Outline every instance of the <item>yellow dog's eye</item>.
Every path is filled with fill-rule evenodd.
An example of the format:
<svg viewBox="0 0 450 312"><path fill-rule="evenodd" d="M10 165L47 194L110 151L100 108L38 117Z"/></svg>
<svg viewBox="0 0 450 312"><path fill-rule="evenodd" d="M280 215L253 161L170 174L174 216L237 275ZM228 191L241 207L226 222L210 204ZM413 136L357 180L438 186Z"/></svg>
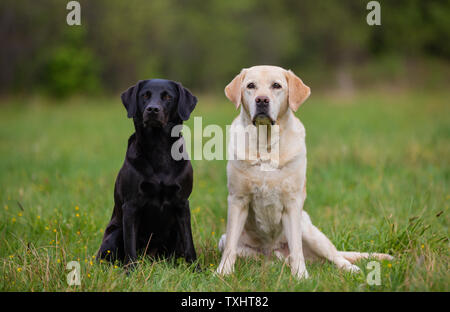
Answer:
<svg viewBox="0 0 450 312"><path fill-rule="evenodd" d="M248 89L254 89L255 88L255 84L253 83L249 83L247 86Z"/></svg>
<svg viewBox="0 0 450 312"><path fill-rule="evenodd" d="M281 85L277 83L273 83L272 87L275 89L280 89L281 87Z"/></svg>

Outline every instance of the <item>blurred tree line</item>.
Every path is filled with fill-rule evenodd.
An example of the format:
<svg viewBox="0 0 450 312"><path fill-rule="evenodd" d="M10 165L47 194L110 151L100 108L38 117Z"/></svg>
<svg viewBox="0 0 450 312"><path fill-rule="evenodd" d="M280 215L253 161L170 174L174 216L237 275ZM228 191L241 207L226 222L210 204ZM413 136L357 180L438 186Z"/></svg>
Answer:
<svg viewBox="0 0 450 312"><path fill-rule="evenodd" d="M261 64L272 64L289 68L300 74L309 85L351 88L355 82L370 85L379 79L399 77L411 79L422 74L408 71L423 63L426 73L439 82L449 78L450 42L450 2L433 0L381 0L381 26L368 26L366 22L368 0L241 0L237 1L215 0L158 0L148 1L128 0L81 0L81 26L66 25L67 1L59 0L26 1L21 0L1 0L0 5L0 28L1 50L0 93L44 92L58 97L76 93L94 93L119 92L140 79L156 77L176 80L197 91L219 91L244 67Z"/></svg>

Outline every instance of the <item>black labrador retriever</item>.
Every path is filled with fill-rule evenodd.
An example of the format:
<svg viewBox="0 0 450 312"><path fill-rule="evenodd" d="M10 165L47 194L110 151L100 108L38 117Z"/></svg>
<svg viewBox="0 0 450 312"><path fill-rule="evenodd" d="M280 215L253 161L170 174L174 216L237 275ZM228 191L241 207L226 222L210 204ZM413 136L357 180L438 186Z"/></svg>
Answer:
<svg viewBox="0 0 450 312"><path fill-rule="evenodd" d="M197 259L192 237L189 204L188 198L191 193L193 184L193 171L189 158L175 160L171 153L172 147L177 140L183 140L182 136L172 137L171 133L174 126L179 125L188 119L197 102L197 98L178 82L158 79L140 81L121 95L122 101L128 112L128 117L134 120L135 131L128 140L128 146L124 163L116 179L114 195L115 204L112 217L105 231L102 243L96 258L111 261L119 260L128 267L133 267L140 253L158 257L184 257L187 262L192 263Z"/></svg>

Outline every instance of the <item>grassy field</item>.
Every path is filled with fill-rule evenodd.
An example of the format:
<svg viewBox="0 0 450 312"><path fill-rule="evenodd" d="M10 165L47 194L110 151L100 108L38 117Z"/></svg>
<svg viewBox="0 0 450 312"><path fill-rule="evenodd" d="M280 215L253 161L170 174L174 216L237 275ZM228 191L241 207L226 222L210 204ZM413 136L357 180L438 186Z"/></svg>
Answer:
<svg viewBox="0 0 450 312"><path fill-rule="evenodd" d="M194 190L190 198L194 241L203 272L195 273L182 261L150 261L146 258L136 271L127 276L119 266L96 263L93 259L113 209L113 187L116 175L123 161L127 139L133 129L119 98L105 99L71 99L65 104L39 99L23 99L3 100L0 111L0 291L450 291L448 234L450 194L450 109L448 92L424 92L418 91L407 93L368 92L347 98L313 95L297 113L307 129L308 165L308 197L305 206L315 224L342 250L352 250L388 252L395 256L394 262L381 262L381 286L366 284L367 260L358 263L364 273L353 275L339 270L330 263L307 263L310 279L300 282L292 278L289 269L279 261L259 259L237 261L235 274L222 278L213 274L220 260L217 243L226 226L226 182L225 161L194 161ZM203 124L229 125L236 114L234 107L223 98L201 97L193 116L203 116ZM66 264L72 260L79 261L81 268L81 286L68 286Z"/></svg>

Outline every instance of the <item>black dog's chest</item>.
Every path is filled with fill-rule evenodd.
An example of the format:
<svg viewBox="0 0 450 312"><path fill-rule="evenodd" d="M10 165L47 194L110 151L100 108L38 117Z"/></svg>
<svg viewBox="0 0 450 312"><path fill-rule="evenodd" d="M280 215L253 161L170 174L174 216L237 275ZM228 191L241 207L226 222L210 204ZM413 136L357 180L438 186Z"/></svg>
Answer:
<svg viewBox="0 0 450 312"><path fill-rule="evenodd" d="M172 198L171 200L170 198L160 195L162 194L157 194L160 196L154 196L154 195L146 200L144 205L143 210L148 212L151 214L164 216L165 215L174 215L177 211L177 207L179 206L178 201Z"/></svg>
<svg viewBox="0 0 450 312"><path fill-rule="evenodd" d="M157 232L160 227L166 228L171 226L171 222L175 220L175 216L177 212L177 207L175 203L166 201L161 204L154 200L143 206L142 208L141 217L141 222L150 226L148 227Z"/></svg>
<svg viewBox="0 0 450 312"><path fill-rule="evenodd" d="M140 237L145 238L152 237L152 245L161 243L167 240L171 235L171 234L176 227L176 223L177 205L173 201L153 199L143 206L140 214L139 227Z"/></svg>
<svg viewBox="0 0 450 312"><path fill-rule="evenodd" d="M178 193L180 189L179 185L175 183L166 182L162 179L157 177L152 177L151 179L147 179L141 182L139 186L139 190L140 196L144 199L143 201L146 205L159 207L162 209L168 209L172 206L178 205L180 201L178 197Z"/></svg>

